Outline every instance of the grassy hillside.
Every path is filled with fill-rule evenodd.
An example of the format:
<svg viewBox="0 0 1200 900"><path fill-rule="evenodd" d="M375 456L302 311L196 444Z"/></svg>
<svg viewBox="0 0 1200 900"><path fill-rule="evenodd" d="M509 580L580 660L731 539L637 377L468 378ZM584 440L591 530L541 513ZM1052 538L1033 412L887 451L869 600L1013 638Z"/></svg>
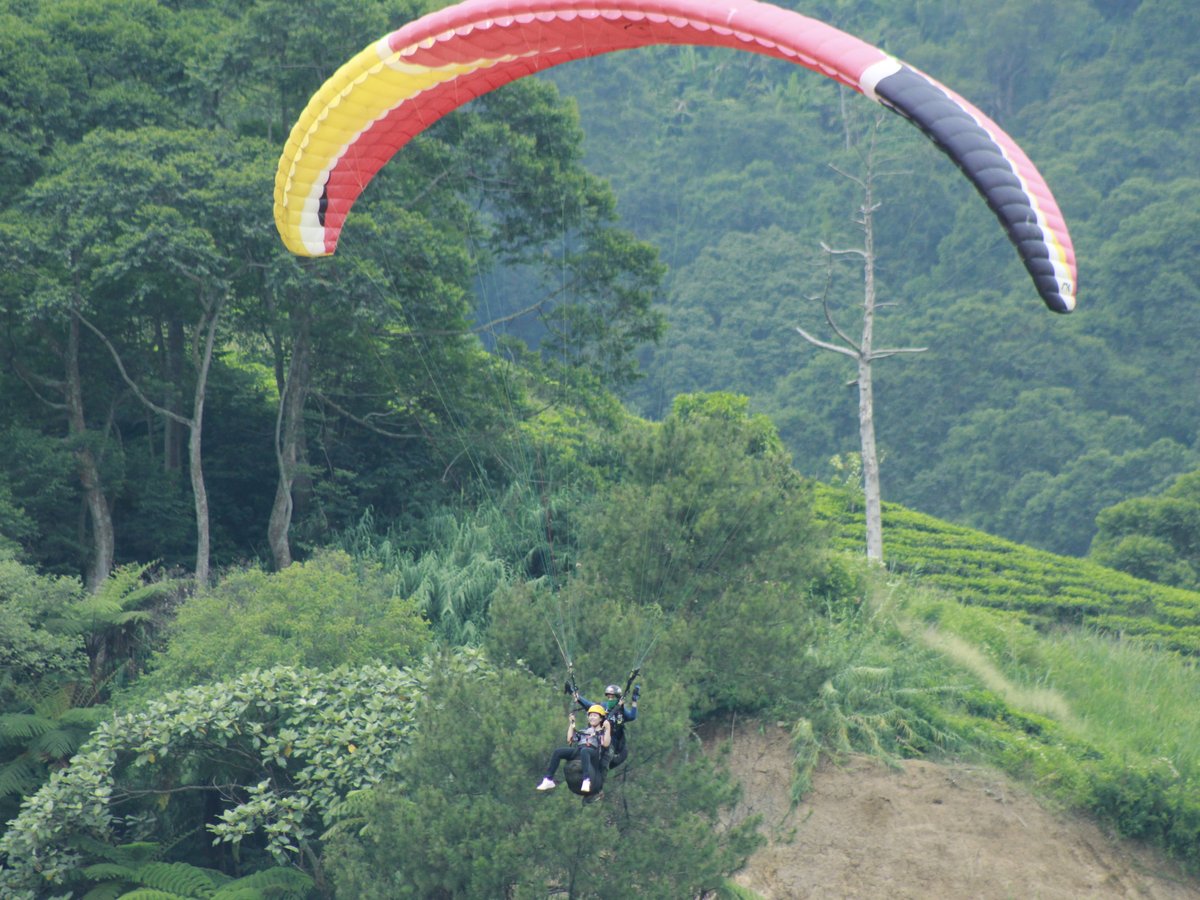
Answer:
<svg viewBox="0 0 1200 900"><path fill-rule="evenodd" d="M1049 553L924 515L894 504L884 504L884 551L889 570L918 576L922 585L942 589L962 603L1016 612L1025 622L1043 628L1055 625L1088 626L1165 649L1200 654L1200 593L1156 584L1081 559ZM818 488L818 511L832 529L834 545L855 551L864 545L863 510L852 493L825 486Z"/></svg>
<svg viewBox="0 0 1200 900"><path fill-rule="evenodd" d="M892 659L897 671L907 665L906 682L914 685L913 666L924 671L937 696L930 719L961 740L956 749L999 766L1065 806L1091 813L1123 834L1160 846L1195 870L1200 868L1200 726L1194 710L1200 679L1194 656L1200 648L1200 594L1146 582L1083 560L1057 556L954 525L889 504L884 511L885 572L880 572L875 592L906 637L907 650ZM816 503L836 545L860 557L863 543L862 512L853 493L820 485Z"/></svg>

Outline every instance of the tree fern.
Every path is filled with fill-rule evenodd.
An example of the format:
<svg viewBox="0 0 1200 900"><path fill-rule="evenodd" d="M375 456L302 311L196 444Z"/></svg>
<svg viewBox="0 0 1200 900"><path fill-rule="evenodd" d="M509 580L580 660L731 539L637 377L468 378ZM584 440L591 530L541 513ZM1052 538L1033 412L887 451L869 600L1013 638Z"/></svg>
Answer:
<svg viewBox="0 0 1200 900"><path fill-rule="evenodd" d="M305 900L313 885L312 879L298 870L284 867L275 867L256 872L225 884L212 895L211 900L260 900L260 898L272 898L272 900Z"/></svg>
<svg viewBox="0 0 1200 900"><path fill-rule="evenodd" d="M374 807L374 790L370 788L349 791L346 796L332 804L325 819L334 823L320 836L324 842L332 836L342 832L354 832L366 827L369 815Z"/></svg>
<svg viewBox="0 0 1200 900"><path fill-rule="evenodd" d="M133 881L136 876L136 867L114 862L101 862L84 867L79 871L80 876L89 880L99 882L125 881L126 882Z"/></svg>
<svg viewBox="0 0 1200 900"><path fill-rule="evenodd" d="M78 878L99 883L83 894L83 900L268 900L304 900L313 886L313 880L298 870L277 866L234 879L217 872L182 862L164 862L153 860L132 866L109 862L90 865L78 871Z"/></svg>
<svg viewBox="0 0 1200 900"><path fill-rule="evenodd" d="M73 881L95 883L81 896L83 900L196 900L304 900L313 885L312 879L295 869L278 867L258 871L236 879L217 871L181 862L165 862L160 858L174 846L143 842L114 846L83 836L74 841L79 847L106 860L75 871Z"/></svg>
<svg viewBox="0 0 1200 900"><path fill-rule="evenodd" d="M170 581L147 583L148 565L126 566L116 569L95 594L88 595L76 581L46 579L11 562L0 564L0 675L0 715L0 822L16 814L19 797L32 792L48 778L50 770L68 762L102 718L111 682L140 669L141 659L150 653L154 611L150 605L175 587Z"/></svg>
<svg viewBox="0 0 1200 900"><path fill-rule="evenodd" d="M0 765L0 798L11 796L19 797L32 792L43 782L45 767L26 753Z"/></svg>
<svg viewBox="0 0 1200 900"><path fill-rule="evenodd" d="M121 884L113 882L96 887L90 890L81 897L81 900L116 900L125 892L125 888Z"/></svg>
<svg viewBox="0 0 1200 900"><path fill-rule="evenodd" d="M169 580L146 582L150 564L119 566L94 594L85 597L67 609L66 622L71 628L84 636L90 663L89 668L94 688L98 694L129 665L137 671L153 649L152 642L155 611L151 604L164 598L176 589L176 583Z"/></svg>
<svg viewBox="0 0 1200 900"><path fill-rule="evenodd" d="M74 729L70 727L55 727L39 735L28 744L29 752L45 760L63 760L73 754L87 737L91 729Z"/></svg>
<svg viewBox="0 0 1200 900"><path fill-rule="evenodd" d="M56 727L54 719L31 713L9 713L0 715L0 746L15 743L23 743Z"/></svg>
<svg viewBox="0 0 1200 900"><path fill-rule="evenodd" d="M146 863L137 873L137 880L142 886L167 892L179 897L192 898L210 898L217 888L207 872L200 868L183 862L155 862Z"/></svg>
<svg viewBox="0 0 1200 900"><path fill-rule="evenodd" d="M146 575L152 567L152 563L124 565L116 568L94 593L84 598L68 610L68 617L75 622L75 627L86 627L88 618L102 624L124 612L139 609L147 602L159 598L174 589L175 585L173 581L145 582Z"/></svg>
<svg viewBox="0 0 1200 900"><path fill-rule="evenodd" d="M148 862L160 859L165 851L163 845L157 842L147 841L132 842L119 845L112 845L86 835L80 835L73 838L71 842L73 847L124 867L138 867Z"/></svg>
<svg viewBox="0 0 1200 900"><path fill-rule="evenodd" d="M66 686L41 698L38 703L40 710L28 713L11 713L0 716L0 822L15 814L20 798L33 792L47 779L51 768L68 760L89 736L95 724L99 710L87 710L86 716L71 716L70 697L73 692Z"/></svg>

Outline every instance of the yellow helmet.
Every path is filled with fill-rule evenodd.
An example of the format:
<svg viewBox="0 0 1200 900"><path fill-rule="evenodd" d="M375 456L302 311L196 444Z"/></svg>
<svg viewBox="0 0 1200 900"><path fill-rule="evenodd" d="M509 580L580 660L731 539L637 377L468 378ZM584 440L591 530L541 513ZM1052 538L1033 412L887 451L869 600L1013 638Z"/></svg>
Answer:
<svg viewBox="0 0 1200 900"><path fill-rule="evenodd" d="M594 704L588 708L587 713L589 714L596 713L602 716L606 716L607 710L602 706L598 704Z"/></svg>

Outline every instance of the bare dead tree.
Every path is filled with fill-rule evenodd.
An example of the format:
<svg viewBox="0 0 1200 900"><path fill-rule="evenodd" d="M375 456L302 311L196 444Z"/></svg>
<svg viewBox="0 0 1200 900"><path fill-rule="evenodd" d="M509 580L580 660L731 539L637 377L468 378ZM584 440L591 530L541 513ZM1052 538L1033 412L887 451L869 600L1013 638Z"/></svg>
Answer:
<svg viewBox="0 0 1200 900"><path fill-rule="evenodd" d="M832 167L861 190L862 202L855 220L863 231L863 245L839 250L821 242L829 269L825 290L820 298L826 323L836 337L835 341L822 340L797 325L796 330L808 343L820 349L845 355L855 360L858 372L854 383L858 387L860 440L866 526L866 548L868 560L883 562L880 472L875 433L872 365L874 361L896 355L924 352L927 348L900 348L878 349L874 347L875 311L885 305L878 302L876 294L874 213L880 205L875 198L875 181L885 175L876 171L877 138L882 121L878 115L868 137L862 177ZM861 260L864 283L861 330L857 339L850 336L835 320L830 308L830 295L833 267L836 260L845 257Z"/></svg>

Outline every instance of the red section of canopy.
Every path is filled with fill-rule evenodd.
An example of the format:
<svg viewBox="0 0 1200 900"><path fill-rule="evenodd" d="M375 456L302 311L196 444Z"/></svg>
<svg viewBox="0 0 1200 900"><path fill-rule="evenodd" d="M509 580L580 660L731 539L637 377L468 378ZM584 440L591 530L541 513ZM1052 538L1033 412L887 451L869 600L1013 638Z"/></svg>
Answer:
<svg viewBox="0 0 1200 900"><path fill-rule="evenodd" d="M885 58L884 52L826 24L758 1L716 2L709 0L679 0L649 4L642 0L617 0L600 5L577 0L468 0L425 16L388 35L384 41L409 64L430 67L497 61L434 87L402 103L366 130L346 151L329 176L325 217L327 252L333 252L343 222L362 189L403 145L450 111L511 81L565 62L624 49L666 44L718 46L759 53L799 64L834 78L858 92L860 77L867 67Z"/></svg>
<svg viewBox="0 0 1200 900"><path fill-rule="evenodd" d="M277 176L277 221L289 247L311 255L318 243L327 255L335 251L342 225L363 188L405 143L449 112L504 84L567 61L651 45L715 46L752 52L798 64L872 97L913 121L955 161L996 212L1049 308L1062 313L1074 309L1077 278L1073 246L1061 212L1045 181L1018 145L981 111L940 83L857 38L814 19L756 0L610 0L601 6L586 0L465 0L409 23L360 54L331 80L332 94L313 98L334 108L360 84L379 74L386 91L374 94L364 85L369 103L352 103L347 112L364 109L361 122L346 114L315 144L324 155L306 168L301 211L287 211L292 170L287 168L289 152L301 153L327 110L305 111L302 130L291 137ZM374 61L394 68L381 74Z"/></svg>

